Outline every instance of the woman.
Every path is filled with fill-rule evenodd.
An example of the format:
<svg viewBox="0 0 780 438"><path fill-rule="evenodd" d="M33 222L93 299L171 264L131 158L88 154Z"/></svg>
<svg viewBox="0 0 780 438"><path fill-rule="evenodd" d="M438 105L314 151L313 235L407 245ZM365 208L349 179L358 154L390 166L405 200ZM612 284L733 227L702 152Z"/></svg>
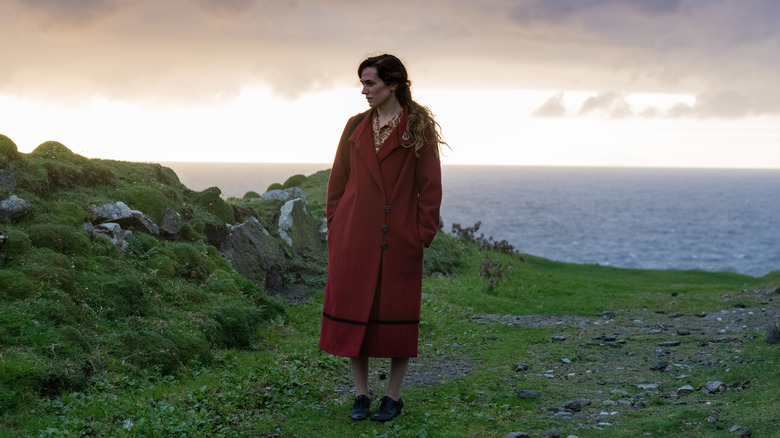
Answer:
<svg viewBox="0 0 780 438"><path fill-rule="evenodd" d="M351 367L357 394L350 416L354 421L367 419L370 403L370 392L368 387L369 357L391 358L389 381L377 411L371 418L376 421L389 421L399 414L403 406L400 390L411 357L416 357L421 300L423 247L429 246L439 228L439 209L442 195L439 150L441 143L440 128L429 109L416 103L412 98L406 69L397 57L387 54L368 58L359 65L358 72L370 110L353 117L348 122L337 150L328 184L326 214L328 229L329 264L319 347L328 353L351 358Z"/></svg>

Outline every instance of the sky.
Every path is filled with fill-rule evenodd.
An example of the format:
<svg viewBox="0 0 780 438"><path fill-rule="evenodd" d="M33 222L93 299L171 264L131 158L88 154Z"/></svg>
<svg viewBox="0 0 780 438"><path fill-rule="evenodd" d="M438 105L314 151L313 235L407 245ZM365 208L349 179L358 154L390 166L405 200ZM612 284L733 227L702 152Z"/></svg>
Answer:
<svg viewBox="0 0 780 438"><path fill-rule="evenodd" d="M386 3L345 0L0 0L0 57L0 133L12 139L25 154L47 140L59 141L80 156L131 161L264 162L330 163L347 118L368 108L355 69L365 57L390 52L403 60L409 72L414 98L434 112L450 147L442 158L444 164L780 168L780 3L775 0L402 0Z"/></svg>

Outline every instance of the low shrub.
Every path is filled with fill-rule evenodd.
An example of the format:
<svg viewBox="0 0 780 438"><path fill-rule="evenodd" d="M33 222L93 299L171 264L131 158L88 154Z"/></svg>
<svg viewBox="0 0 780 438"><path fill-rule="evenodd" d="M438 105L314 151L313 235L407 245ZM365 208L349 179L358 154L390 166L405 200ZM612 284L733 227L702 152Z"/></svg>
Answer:
<svg viewBox="0 0 780 438"><path fill-rule="evenodd" d="M250 348L255 339L255 331L263 321L262 313L259 309L244 302L233 302L224 304L210 313L210 320L206 325L205 330L206 336L213 345L217 347L246 349Z"/></svg>
<svg viewBox="0 0 780 438"><path fill-rule="evenodd" d="M103 283L98 299L101 306L108 312L108 316L129 316L133 315L148 316L153 310L151 303L144 290L144 286L137 277L128 275L124 275L109 279Z"/></svg>
<svg viewBox="0 0 780 438"><path fill-rule="evenodd" d="M86 256L90 254L91 248L91 243L85 231L68 225L45 223L41 223L30 226L27 230L27 233L33 246L40 248L48 248L63 254Z"/></svg>
<svg viewBox="0 0 780 438"><path fill-rule="evenodd" d="M23 273L14 269L0 269L0 298L15 300L20 299L24 299L40 292L41 288L40 284L31 280Z"/></svg>

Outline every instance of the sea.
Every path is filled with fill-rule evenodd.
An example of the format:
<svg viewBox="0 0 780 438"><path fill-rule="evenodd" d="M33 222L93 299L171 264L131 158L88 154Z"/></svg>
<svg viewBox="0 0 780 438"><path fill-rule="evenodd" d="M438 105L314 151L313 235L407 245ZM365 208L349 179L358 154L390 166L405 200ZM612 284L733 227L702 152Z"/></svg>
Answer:
<svg viewBox="0 0 780 438"><path fill-rule="evenodd" d="M559 261L637 269L727 271L760 277L780 268L780 170L650 168L444 165L442 171L444 193L440 212L447 232L451 232L453 223L466 227L480 222L479 234L508 242L519 252ZM170 163L161 163L173 169L185 185L194 190L217 186L225 197L242 197L247 191L264 192L271 183L281 183L294 174L308 175L329 168L330 164L208 163Z"/></svg>

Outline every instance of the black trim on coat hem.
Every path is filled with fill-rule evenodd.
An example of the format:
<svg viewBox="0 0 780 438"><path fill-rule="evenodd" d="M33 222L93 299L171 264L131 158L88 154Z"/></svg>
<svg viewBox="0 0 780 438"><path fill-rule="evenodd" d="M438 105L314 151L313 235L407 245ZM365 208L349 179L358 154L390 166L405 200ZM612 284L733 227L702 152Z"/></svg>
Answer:
<svg viewBox="0 0 780 438"><path fill-rule="evenodd" d="M370 324L379 324L398 325L415 324L419 324L421 320L390 320L386 321L382 320L370 320L367 322L358 321L335 317L324 312L323 311L323 316L334 321L339 322L363 326L366 326Z"/></svg>

